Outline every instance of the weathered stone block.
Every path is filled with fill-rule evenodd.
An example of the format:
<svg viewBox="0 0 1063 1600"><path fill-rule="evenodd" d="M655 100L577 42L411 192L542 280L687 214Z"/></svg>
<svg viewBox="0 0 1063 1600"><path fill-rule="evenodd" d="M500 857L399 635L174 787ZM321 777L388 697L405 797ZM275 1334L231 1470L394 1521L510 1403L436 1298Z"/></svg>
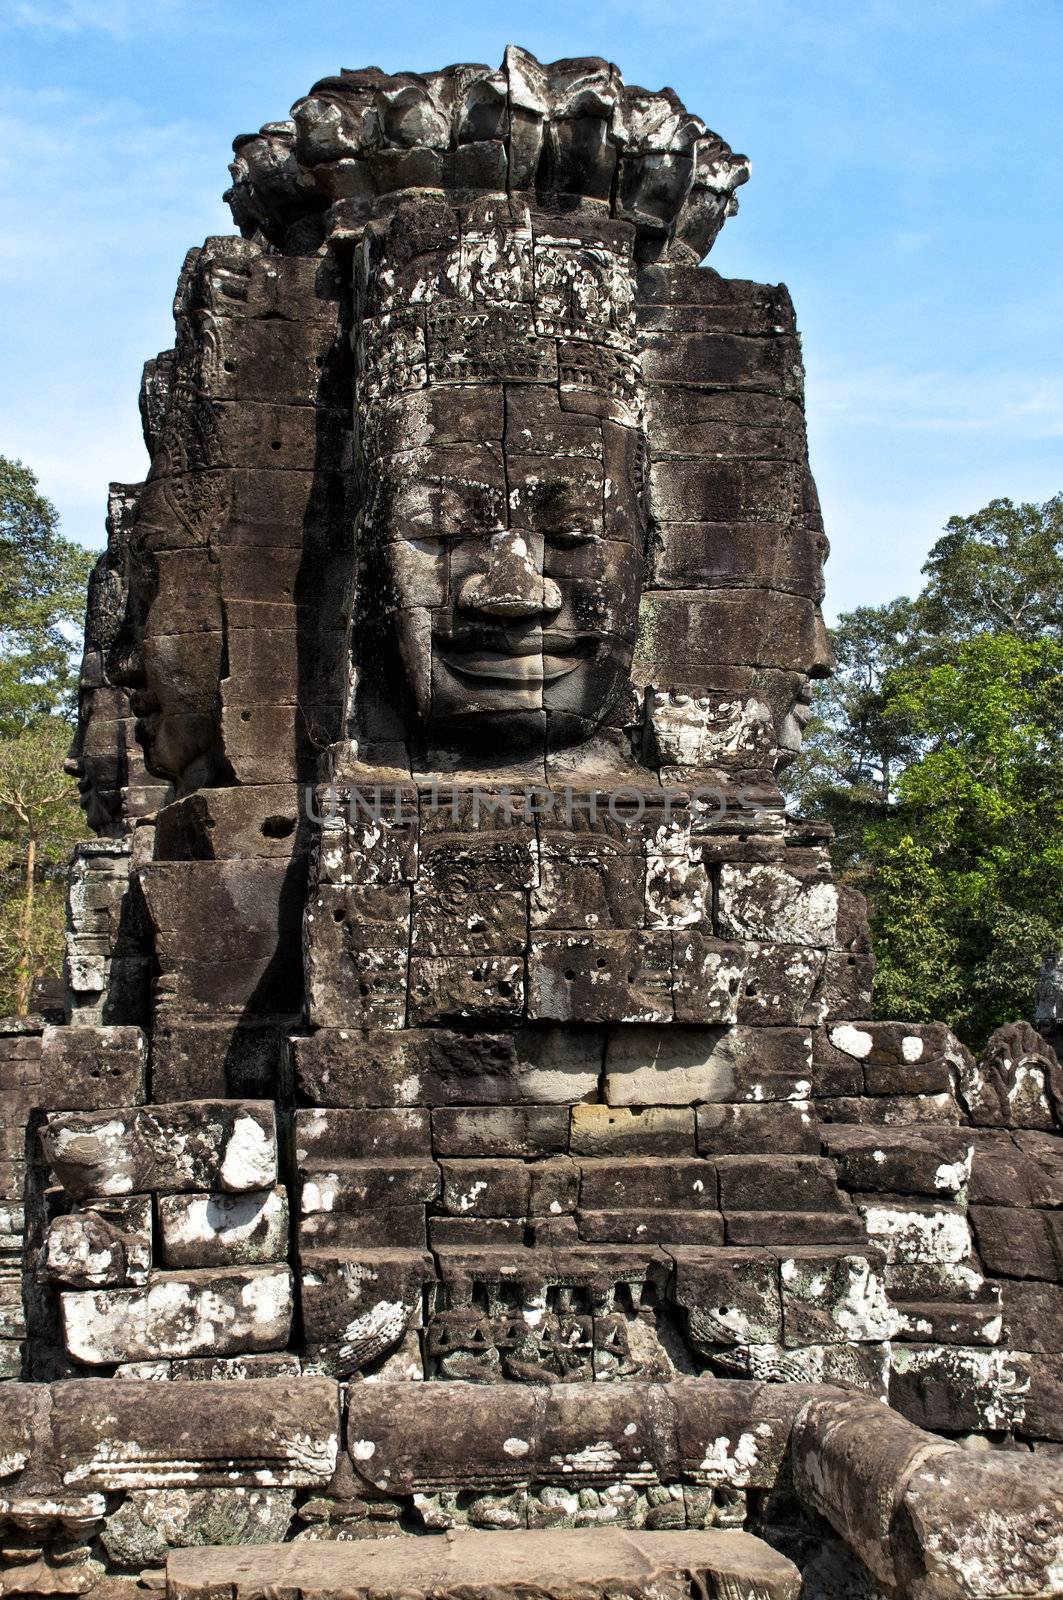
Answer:
<svg viewBox="0 0 1063 1600"><path fill-rule="evenodd" d="M838 922L838 891L832 881L817 871L807 873L768 864L730 865L725 863L721 869L718 896L718 917L720 930L726 938L763 940L780 944L825 947L836 943Z"/></svg>
<svg viewBox="0 0 1063 1600"><path fill-rule="evenodd" d="M1042 1163L1016 1147L1009 1133L979 1129L974 1138L967 1193L971 1206L990 1206L1050 1208L1063 1204L1063 1163Z"/></svg>
<svg viewBox="0 0 1063 1600"><path fill-rule="evenodd" d="M673 1015L671 980L671 939L667 933L642 932L570 933L534 933L530 939L528 962L528 1015L531 1019L566 1022L671 1022Z"/></svg>
<svg viewBox="0 0 1063 1600"><path fill-rule="evenodd" d="M712 1163L704 1160L621 1159L604 1161L587 1160L581 1164L580 1205L589 1210L646 1209L713 1211L717 1209L716 1173Z"/></svg>
<svg viewBox="0 0 1063 1600"><path fill-rule="evenodd" d="M991 1271L1012 1277L1057 1282L1063 1279L1063 1212L1042 1210L1014 1210L1002 1207L971 1206L970 1217L983 1264Z"/></svg>
<svg viewBox="0 0 1063 1600"><path fill-rule="evenodd" d="M525 991L523 959L508 955L471 955L411 958L409 973L409 1019L412 1026L422 1026L433 1022L483 1018L490 1025L504 1019L520 1020L524 1013Z"/></svg>
<svg viewBox="0 0 1063 1600"><path fill-rule="evenodd" d="M191 1358L170 1363L170 1376L173 1381L202 1383L223 1380L257 1380L300 1376L302 1369L300 1356L287 1352L269 1352L230 1357Z"/></svg>
<svg viewBox="0 0 1063 1600"><path fill-rule="evenodd" d="M141 1104L145 1097L145 1073L147 1061L147 1042L140 1028L125 1026L49 1026L44 1030L41 1063L40 1104L50 1110L71 1109L91 1111L105 1107L128 1107Z"/></svg>
<svg viewBox="0 0 1063 1600"><path fill-rule="evenodd" d="M953 1433L977 1431L1003 1432L1028 1429L1031 1406L1031 1365L1037 1358L999 1349L897 1344L892 1351L889 1395L891 1405L920 1427Z"/></svg>
<svg viewBox="0 0 1063 1600"><path fill-rule="evenodd" d="M294 1151L297 1162L327 1163L339 1160L356 1161L396 1157L404 1159L430 1156L432 1151L431 1128L428 1110L401 1107L366 1110L319 1108L297 1110L294 1117Z"/></svg>
<svg viewBox="0 0 1063 1600"><path fill-rule="evenodd" d="M639 634L632 674L637 685L677 684L689 692L704 693L719 687L720 665L790 670L817 657L817 609L813 601L775 589L767 603L764 590L720 590L714 591L646 590L641 599Z"/></svg>
<svg viewBox="0 0 1063 1600"><path fill-rule="evenodd" d="M277 1176L275 1113L271 1102L208 1100L147 1106L126 1111L85 1113L62 1112L49 1115L42 1130L42 1146L58 1183L77 1198L149 1192L222 1191L236 1193L272 1186Z"/></svg>
<svg viewBox="0 0 1063 1600"><path fill-rule="evenodd" d="M879 1342L890 1339L896 1331L896 1317L888 1302L881 1274L882 1261L877 1252L844 1254L808 1249L784 1254L780 1264L784 1334L783 1342L789 1347L848 1342Z"/></svg>
<svg viewBox="0 0 1063 1600"><path fill-rule="evenodd" d="M460 1540L461 1586L469 1600L508 1600L532 1591L553 1598L577 1585L594 1594L622 1593L634 1600L650 1600L671 1587L684 1593L755 1594L759 1600L797 1600L802 1579L795 1565L760 1540L740 1532L617 1531L618 1494L606 1499L603 1518L614 1524L586 1532L593 1523L588 1513L579 1526L527 1532L514 1506L527 1497L514 1497L489 1509L481 1524L496 1531L489 1541L467 1534ZM349 1544L321 1542L271 1546L242 1557L240 1596L274 1584L312 1600L350 1600L370 1582L382 1600L425 1600L453 1583L454 1556L453 1534L447 1539L373 1541L371 1557L356 1559ZM217 1549L175 1551L168 1568L173 1600L205 1600L230 1578L228 1558ZM429 1526L450 1527L459 1517L437 1512Z"/></svg>
<svg viewBox="0 0 1063 1600"><path fill-rule="evenodd" d="M594 835L588 840L574 834L568 857L545 851L540 862L539 885L530 892L530 926L535 929L578 930L587 928L617 930L639 927L643 922L646 867L641 851L625 848L605 835Z"/></svg>
<svg viewBox="0 0 1063 1600"><path fill-rule="evenodd" d="M716 1211L647 1209L617 1210L589 1210L581 1208L577 1215L579 1235L584 1241L629 1244L685 1245L720 1246L724 1241L724 1220Z"/></svg>
<svg viewBox="0 0 1063 1600"><path fill-rule="evenodd" d="M961 1263L971 1256L972 1243L965 1211L958 1206L905 1200L894 1196L857 1196L856 1204L865 1221L868 1237L885 1250L887 1263Z"/></svg>
<svg viewBox="0 0 1063 1600"><path fill-rule="evenodd" d="M315 1026L401 1028L406 1020L409 946L410 889L402 885L350 888L320 885L305 912L304 956L308 1018Z"/></svg>
<svg viewBox="0 0 1063 1600"><path fill-rule="evenodd" d="M411 951L416 958L493 955L522 956L527 943L528 931L527 897L523 890L500 890L462 894L456 915L454 888L449 884L430 883L414 885L412 902Z"/></svg>
<svg viewBox="0 0 1063 1600"><path fill-rule="evenodd" d="M656 1156L693 1155L695 1151L695 1122L693 1108L652 1106L642 1108L616 1107L605 1105L581 1105L573 1108L571 1115L570 1148L573 1154L596 1156Z"/></svg>
<svg viewBox="0 0 1063 1600"><path fill-rule="evenodd" d="M160 1358L231 1354L285 1348L293 1316L291 1275L286 1265L161 1273L143 1287L62 1293L60 1297L64 1342L69 1356L92 1366Z"/></svg>
<svg viewBox="0 0 1063 1600"><path fill-rule="evenodd" d="M150 1195L91 1202L79 1212L55 1218L49 1226L44 1243L40 1270L49 1280L77 1289L99 1288L146 1283L152 1262L152 1209Z"/></svg>
<svg viewBox="0 0 1063 1600"><path fill-rule="evenodd" d="M150 1382L101 1383L98 1379L62 1382L51 1387L53 1438L65 1485L115 1492L145 1489L233 1487L293 1487L328 1483L335 1468L338 1446L339 1411L337 1385L322 1376L293 1379L262 1379L252 1383L195 1383L182 1390L178 1406L168 1386Z"/></svg>
<svg viewBox="0 0 1063 1600"><path fill-rule="evenodd" d="M744 1246L799 1247L831 1244L864 1243L867 1236L860 1216L856 1211L836 1210L821 1212L795 1210L742 1212L729 1210L724 1214L727 1245Z"/></svg>
<svg viewBox="0 0 1063 1600"><path fill-rule="evenodd" d="M153 1100L163 1102L226 1097L260 1099L278 1099L284 1091L282 1048L284 1027L264 1021L184 1022L157 1018L152 1033L151 1083Z"/></svg>
<svg viewBox="0 0 1063 1600"><path fill-rule="evenodd" d="M514 1034L482 1033L465 1034L442 1028L394 1030L320 1029L309 1037L290 1040L300 1090L312 1103L325 1106L485 1105L527 1101L539 1103L580 1101L596 1089L601 1066L602 1038L592 1030L545 1028L518 1029Z"/></svg>
<svg viewBox="0 0 1063 1600"><path fill-rule="evenodd" d="M415 1204L379 1205L367 1210L319 1211L299 1218L299 1251L316 1250L336 1251L367 1247L409 1249L424 1249L427 1242L425 1203Z"/></svg>
<svg viewBox="0 0 1063 1600"><path fill-rule="evenodd" d="M187 1194L161 1195L157 1201L163 1263L170 1268L206 1267L258 1264L285 1260L288 1243L288 1208L286 1192L282 1186L266 1190L232 1194Z"/></svg>
<svg viewBox="0 0 1063 1600"><path fill-rule="evenodd" d="M4 1484L4 1495L9 1494L24 1473L28 1481L39 1480L48 1472L45 1463L48 1450L51 1403L51 1389L45 1385L5 1382L0 1389L0 1476Z"/></svg>
<svg viewBox="0 0 1063 1600"><path fill-rule="evenodd" d="M395 1346L410 1327L421 1326L423 1287L436 1279L433 1257L421 1250L381 1249L366 1246L342 1250L310 1249L301 1251L301 1306L308 1354L341 1375L356 1372Z"/></svg>
<svg viewBox="0 0 1063 1600"><path fill-rule="evenodd" d="M778 1259L769 1252L737 1249L705 1250L678 1249L675 1253L675 1297L677 1305L686 1313L688 1337L696 1349L703 1352L721 1347L782 1341L782 1325Z"/></svg>
<svg viewBox="0 0 1063 1600"><path fill-rule="evenodd" d="M289 860L299 845L300 807L303 799L295 785L254 785L211 789L203 788L162 808L158 814L156 848L159 860L247 860L261 857Z"/></svg>
<svg viewBox="0 0 1063 1600"><path fill-rule="evenodd" d="M736 1155L716 1157L716 1164L719 1177L721 1205L725 1211L751 1212L756 1210L826 1212L847 1210L848 1202L838 1191L836 1173L832 1162L816 1157L802 1156Z"/></svg>
<svg viewBox="0 0 1063 1600"><path fill-rule="evenodd" d="M897 1577L914 1594L955 1593L985 1596L1009 1593L1049 1595L1063 1587L1063 1470L1057 1461L1046 1461L1019 1454L979 1456L974 1464L969 1453L957 1450L919 1463L907 1478L892 1531L892 1546Z"/></svg>
<svg viewBox="0 0 1063 1600"><path fill-rule="evenodd" d="M440 1107L432 1111L432 1145L437 1156L456 1157L541 1157L567 1151L569 1143L569 1109L565 1106L540 1106Z"/></svg>
<svg viewBox="0 0 1063 1600"><path fill-rule="evenodd" d="M526 1228L525 1218L467 1217L438 1216L429 1218L427 1232L428 1242L432 1249L472 1248L476 1250L498 1246L519 1248L524 1241ZM572 1222L572 1218L567 1216L566 1221Z"/></svg>
<svg viewBox="0 0 1063 1600"><path fill-rule="evenodd" d="M396 1157L332 1162L317 1162L300 1168L300 1211L303 1216L326 1213L364 1214L378 1209L423 1205L439 1197L441 1185L440 1168L433 1162L425 1159Z"/></svg>
<svg viewBox="0 0 1063 1600"><path fill-rule="evenodd" d="M605 1097L610 1105L646 1106L663 1105L689 1106L699 1101L729 1100L734 1092L736 1055L742 1047L729 1029L653 1029L640 1026L613 1030L607 1038L605 1060Z"/></svg>
<svg viewBox="0 0 1063 1600"><path fill-rule="evenodd" d="M918 1128L895 1131L832 1126L823 1128L824 1146L838 1165L840 1179L849 1190L894 1192L909 1195L926 1195L950 1201L964 1192L971 1169L972 1141L965 1130Z"/></svg>
<svg viewBox="0 0 1063 1600"><path fill-rule="evenodd" d="M1004 1282L999 1287L1002 1303L1002 1321L1001 1342L1007 1347L1024 1351L1063 1354L1063 1286L1027 1280L1020 1282Z"/></svg>
<svg viewBox="0 0 1063 1600"><path fill-rule="evenodd" d="M864 1398L836 1396L814 1400L798 1415L789 1454L799 1499L828 1520L878 1579L893 1589L897 1576L891 1541L893 1520L902 1484L926 1462L934 1468L954 1451L947 1442L933 1439L888 1410Z"/></svg>
<svg viewBox="0 0 1063 1600"><path fill-rule="evenodd" d="M107 1518L100 1536L108 1557L117 1567L141 1570L164 1563L170 1550L206 1545L261 1545L283 1540L293 1517L293 1491L289 1489L264 1489L218 1487L199 1490L175 1489L133 1490Z"/></svg>
<svg viewBox="0 0 1063 1600"><path fill-rule="evenodd" d="M610 1104L658 1105L806 1097L811 1089L809 1032L802 1029L772 1028L678 1028L666 1030L633 1027L613 1031L607 1041L605 1067L606 1097Z"/></svg>
<svg viewBox="0 0 1063 1600"><path fill-rule="evenodd" d="M155 954L161 971L156 990L171 1016L245 1015L264 1012L297 1014L302 1006L302 985L299 934L306 879L289 862L265 860L152 862L141 868L140 883L155 932ZM239 929L238 954L234 954L233 930Z"/></svg>
<svg viewBox="0 0 1063 1600"><path fill-rule="evenodd" d="M529 1208L530 1190L529 1168L522 1161L479 1159L467 1161L442 1160L440 1170L442 1177L442 1209L456 1216L492 1216L513 1218L526 1214Z"/></svg>
<svg viewBox="0 0 1063 1600"><path fill-rule="evenodd" d="M699 1153L706 1156L780 1153L799 1155L818 1155L821 1145L821 1126L814 1113L811 1101L789 1103L722 1105L698 1105L697 1110L697 1139Z"/></svg>

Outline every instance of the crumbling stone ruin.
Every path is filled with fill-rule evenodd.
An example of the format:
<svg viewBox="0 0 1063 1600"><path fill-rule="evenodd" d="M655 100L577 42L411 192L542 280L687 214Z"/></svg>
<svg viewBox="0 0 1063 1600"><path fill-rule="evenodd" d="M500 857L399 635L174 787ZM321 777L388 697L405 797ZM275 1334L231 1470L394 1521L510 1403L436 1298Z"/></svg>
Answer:
<svg viewBox="0 0 1063 1600"><path fill-rule="evenodd" d="M240 232L189 252L176 290L176 345L145 369L146 483L112 487L108 545L92 581L75 766L97 840L79 850L72 870L66 1024L10 1027L0 1042L5 1099L0 1594L123 1595L166 1584L173 1599L422 1594L950 1600L1062 1593L1063 1079L1053 1049L1025 1023L999 1031L979 1064L943 1026L870 1021L873 959L861 896L832 880L825 827L788 819L777 783L831 659L820 610L826 541L806 456L800 348L788 292L701 267L749 166L668 91L648 93L596 58L542 65L513 47L502 65L389 76L374 68L322 80L284 121L236 141L230 204Z"/></svg>

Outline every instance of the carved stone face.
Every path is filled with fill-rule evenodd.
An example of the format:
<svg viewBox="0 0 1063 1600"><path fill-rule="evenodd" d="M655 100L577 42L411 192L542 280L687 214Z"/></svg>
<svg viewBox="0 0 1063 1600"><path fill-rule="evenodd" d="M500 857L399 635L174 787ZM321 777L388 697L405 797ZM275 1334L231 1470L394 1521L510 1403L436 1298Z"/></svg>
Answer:
<svg viewBox="0 0 1063 1600"><path fill-rule="evenodd" d="M812 715L812 684L830 676L834 670L835 660L827 626L818 607L814 620L814 636L810 661L802 663L803 671L794 675L791 695L777 722L777 733L780 755L776 765L779 770L791 764L801 752L805 729Z"/></svg>
<svg viewBox="0 0 1063 1600"><path fill-rule="evenodd" d="M204 708L203 701L212 691L215 699L222 669L217 636L150 634L145 637L143 648L145 689L133 695L133 708L138 716L137 731L149 770L173 783L180 794L212 781L219 727L216 710Z"/></svg>
<svg viewBox="0 0 1063 1600"><path fill-rule="evenodd" d="M89 827L98 834L106 835L119 829L122 803L122 789L126 779L126 766L122 745L122 717L128 715L128 702L123 692L105 685L98 651L87 651L81 672L78 728L63 769L77 781L79 801Z"/></svg>
<svg viewBox="0 0 1063 1600"><path fill-rule="evenodd" d="M465 435L479 444L428 443L410 452L376 458L369 474L371 508L364 531L370 595L396 646L405 700L425 736L435 745L555 746L584 740L614 705L626 682L635 642L642 577L643 525L639 488L639 440L635 428L562 410L556 389L505 386L464 387L428 401L442 410L460 405ZM410 436L416 438L424 416L424 402L411 401Z"/></svg>

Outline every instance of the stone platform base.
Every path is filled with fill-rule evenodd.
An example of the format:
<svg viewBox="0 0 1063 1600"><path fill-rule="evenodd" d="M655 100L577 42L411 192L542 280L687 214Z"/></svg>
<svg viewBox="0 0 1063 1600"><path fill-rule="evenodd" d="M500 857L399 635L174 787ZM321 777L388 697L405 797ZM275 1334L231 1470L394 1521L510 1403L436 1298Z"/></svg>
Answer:
<svg viewBox="0 0 1063 1600"><path fill-rule="evenodd" d="M266 1600L281 1593L289 1600L399 1600L461 1595L461 1600L519 1599L568 1600L622 1595L627 1600L797 1600L802 1587L798 1568L759 1539L741 1532L630 1532L619 1530L566 1530L511 1533L461 1532L404 1541L272 1545L238 1548L209 1547L172 1552L167 1565L167 1600Z"/></svg>

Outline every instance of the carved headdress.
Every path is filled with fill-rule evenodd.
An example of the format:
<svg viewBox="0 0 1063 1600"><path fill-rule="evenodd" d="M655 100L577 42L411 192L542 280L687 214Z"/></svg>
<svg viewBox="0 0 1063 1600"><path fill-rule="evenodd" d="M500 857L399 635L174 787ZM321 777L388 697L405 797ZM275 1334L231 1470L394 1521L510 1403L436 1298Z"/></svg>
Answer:
<svg viewBox="0 0 1063 1600"><path fill-rule="evenodd" d="M688 111L670 89L653 92L624 83L616 67L596 57L542 64L525 51L510 45L500 69L463 65L435 73L387 75L374 67L323 79L293 107L291 122L273 122L234 141L233 184L227 195L235 219L246 235L260 234L282 248L306 248L313 236L359 234L370 221L386 217L411 193L462 207L479 197L516 198L557 211L578 209L633 225L635 259L694 266L703 259L725 220L737 207L734 191L749 177L749 163Z"/></svg>

